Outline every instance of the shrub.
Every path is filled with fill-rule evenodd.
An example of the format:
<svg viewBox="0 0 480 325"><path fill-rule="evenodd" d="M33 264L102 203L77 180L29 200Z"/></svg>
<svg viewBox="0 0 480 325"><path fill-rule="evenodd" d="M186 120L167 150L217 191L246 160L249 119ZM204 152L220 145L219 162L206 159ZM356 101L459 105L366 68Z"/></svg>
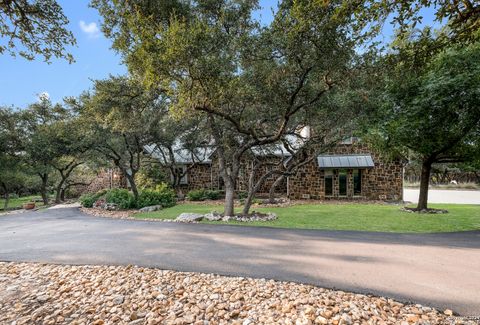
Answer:
<svg viewBox="0 0 480 325"><path fill-rule="evenodd" d="M94 202L95 204L96 199L94 199L94 194L92 193L85 193L87 194L83 194L79 199L80 203L83 207L89 208L93 207Z"/></svg>
<svg viewBox="0 0 480 325"><path fill-rule="evenodd" d="M248 196L248 192L244 191L240 191L239 190L238 195L239 200L243 200L247 198Z"/></svg>
<svg viewBox="0 0 480 325"><path fill-rule="evenodd" d="M206 199L213 200L218 200L220 197L220 191L214 190L207 190L206 189L205 194Z"/></svg>
<svg viewBox="0 0 480 325"><path fill-rule="evenodd" d="M166 182L168 178L164 170L160 166L152 164L145 164L135 176L135 181L139 189L148 189L155 188L155 185L161 183Z"/></svg>
<svg viewBox="0 0 480 325"><path fill-rule="evenodd" d="M90 208L93 207L94 203L103 196L107 193L107 190L101 190L95 193L88 193L81 196L79 200L81 205L84 207Z"/></svg>
<svg viewBox="0 0 480 325"><path fill-rule="evenodd" d="M248 196L248 192L244 191L242 191L238 193L238 198L241 204L245 204L245 202ZM262 203L262 200L259 199L254 197L251 203L253 204L257 204Z"/></svg>
<svg viewBox="0 0 480 325"><path fill-rule="evenodd" d="M107 192L105 196L106 202L115 204L121 209L128 209L135 208L136 206L135 198L134 198L133 194L126 189L122 189L116 188L118 189L112 189Z"/></svg>
<svg viewBox="0 0 480 325"><path fill-rule="evenodd" d="M258 204L262 203L262 200L255 198L253 198L251 202L251 204ZM241 198L243 199L239 199L240 204L244 205L246 201L246 198Z"/></svg>
<svg viewBox="0 0 480 325"><path fill-rule="evenodd" d="M216 200L220 198L221 192L216 190L212 190L200 189L198 190L192 190L187 193L187 198L192 201L203 201L208 199L211 200Z"/></svg>
<svg viewBox="0 0 480 325"><path fill-rule="evenodd" d="M201 189L197 190L192 190L187 193L187 198L191 201L201 201L205 200L205 190Z"/></svg>
<svg viewBox="0 0 480 325"><path fill-rule="evenodd" d="M170 207L176 205L176 195L173 189L169 188L167 184L163 183L159 185L154 189L148 189L144 190L140 193L137 205L138 208L142 208L148 206L156 205L160 205L163 207Z"/></svg>

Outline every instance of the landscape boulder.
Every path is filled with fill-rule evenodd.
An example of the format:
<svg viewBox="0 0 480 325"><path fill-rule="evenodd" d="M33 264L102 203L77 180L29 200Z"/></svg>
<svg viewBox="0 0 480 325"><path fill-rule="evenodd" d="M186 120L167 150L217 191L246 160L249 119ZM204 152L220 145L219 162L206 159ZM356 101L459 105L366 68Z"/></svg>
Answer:
<svg viewBox="0 0 480 325"><path fill-rule="evenodd" d="M218 221L222 220L223 216L223 215L218 212L214 211L209 213L208 213L204 215L204 218L208 220L209 221Z"/></svg>
<svg viewBox="0 0 480 325"><path fill-rule="evenodd" d="M187 222L185 223L201 221L202 220L204 216L200 214L192 213L181 213L176 219L176 221L181 222Z"/></svg>
<svg viewBox="0 0 480 325"><path fill-rule="evenodd" d="M119 210L119 208L117 204L113 203L106 203L103 205L103 209L109 211L115 211Z"/></svg>
<svg viewBox="0 0 480 325"><path fill-rule="evenodd" d="M152 206L148 206L144 207L139 210L141 212L152 212L160 210L163 208L161 205L154 205Z"/></svg>
<svg viewBox="0 0 480 325"><path fill-rule="evenodd" d="M232 220L243 222L250 222L259 221L264 222L276 220L277 218L276 214L270 212L266 213L267 214L253 211L250 215L237 215L232 218Z"/></svg>

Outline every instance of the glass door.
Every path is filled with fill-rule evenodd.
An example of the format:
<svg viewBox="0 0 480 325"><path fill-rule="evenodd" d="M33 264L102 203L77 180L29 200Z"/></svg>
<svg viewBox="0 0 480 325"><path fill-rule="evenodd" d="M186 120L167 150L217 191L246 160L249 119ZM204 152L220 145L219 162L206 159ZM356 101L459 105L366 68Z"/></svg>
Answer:
<svg viewBox="0 0 480 325"><path fill-rule="evenodd" d="M333 196L333 171L329 170L326 170L325 173L324 179L325 191L325 195L326 197Z"/></svg>

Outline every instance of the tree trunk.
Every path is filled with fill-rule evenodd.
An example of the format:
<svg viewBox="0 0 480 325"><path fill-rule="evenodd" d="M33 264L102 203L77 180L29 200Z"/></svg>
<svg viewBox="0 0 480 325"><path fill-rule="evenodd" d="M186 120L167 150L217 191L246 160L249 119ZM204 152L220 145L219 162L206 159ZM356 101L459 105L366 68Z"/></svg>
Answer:
<svg viewBox="0 0 480 325"><path fill-rule="evenodd" d="M249 191L246 199L245 200L243 209L242 213L245 215L247 215L248 214L252 204L256 191Z"/></svg>
<svg viewBox="0 0 480 325"><path fill-rule="evenodd" d="M177 176L177 172L174 166L171 166L170 169L172 180L171 184L173 189L176 191L179 189L179 181Z"/></svg>
<svg viewBox="0 0 480 325"><path fill-rule="evenodd" d="M41 190L41 194L42 200L44 205L48 205L49 201L48 194L45 189L42 188Z"/></svg>
<svg viewBox="0 0 480 325"><path fill-rule="evenodd" d="M3 210L4 208L4 211L6 211L8 207L9 199L9 195L8 191L5 191L4 197L5 199L4 206Z"/></svg>
<svg viewBox="0 0 480 325"><path fill-rule="evenodd" d="M127 172L125 175L130 185L130 187L134 196L135 200L138 200L139 195L137 187L135 181L135 174L131 173L133 174L131 175Z"/></svg>
<svg viewBox="0 0 480 325"><path fill-rule="evenodd" d="M248 195L245 201L243 210L243 214L248 215L256 193L260 190L261 186L265 183L266 179L272 175L274 173L270 172L261 176L259 180L255 183L253 183L253 178L250 179L251 183L249 187Z"/></svg>
<svg viewBox="0 0 480 325"><path fill-rule="evenodd" d="M248 214L253 201L254 196L257 192L257 188L255 183L255 179L256 173L260 165L255 162L253 163L252 164L252 169L249 177L248 186L248 193L244 203L244 208L243 206L242 214L246 215Z"/></svg>
<svg viewBox="0 0 480 325"><path fill-rule="evenodd" d="M65 182L65 179L62 179L57 186L56 189L55 203L61 203L62 199L62 194L63 186Z"/></svg>
<svg viewBox="0 0 480 325"><path fill-rule="evenodd" d="M278 187L283 181L285 178L285 174L284 176L283 174L279 176L272 185L269 191L269 201L270 203L274 203L275 201L275 192Z"/></svg>
<svg viewBox="0 0 480 325"><path fill-rule="evenodd" d="M224 182L225 188L224 216L225 217L234 217L234 203L235 187L237 178L239 171L239 162L241 157L235 155L233 156L231 170L228 169L226 162L226 155L224 150L222 146L220 145L221 141L221 137L219 129L215 123L215 118L211 112L208 116L208 124L211 129L213 137L217 146L217 151L219 167L219 171L222 178Z"/></svg>
<svg viewBox="0 0 480 325"><path fill-rule="evenodd" d="M48 174L44 174L40 176L42 181L41 188L41 195L44 205L48 205L49 201L47 190L48 178Z"/></svg>
<svg viewBox="0 0 480 325"><path fill-rule="evenodd" d="M9 192L5 183L3 181L2 183L2 187L4 190L4 196L5 200L4 205L4 212L7 209L9 201Z"/></svg>
<svg viewBox="0 0 480 325"><path fill-rule="evenodd" d="M73 160L64 168L56 168L58 171L61 177L61 179L59 183L56 188L56 190L55 203L59 203L64 200L64 194L65 190L64 186L74 169L84 163L80 162L77 162Z"/></svg>
<svg viewBox="0 0 480 325"><path fill-rule="evenodd" d="M229 178L231 177L227 175L224 180L225 186L225 197L224 212L224 216L227 217L233 217L234 215L234 201L235 187L235 183Z"/></svg>
<svg viewBox="0 0 480 325"><path fill-rule="evenodd" d="M420 191L418 203L417 208L418 210L422 210L427 209L428 197L428 192L430 176L432 164L433 163L429 160L425 160L422 164L421 176L420 181Z"/></svg>

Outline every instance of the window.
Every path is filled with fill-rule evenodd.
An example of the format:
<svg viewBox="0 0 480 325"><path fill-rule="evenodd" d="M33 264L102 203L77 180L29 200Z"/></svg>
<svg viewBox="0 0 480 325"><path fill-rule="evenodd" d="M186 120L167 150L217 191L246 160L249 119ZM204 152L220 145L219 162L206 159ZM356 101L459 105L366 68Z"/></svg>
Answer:
<svg viewBox="0 0 480 325"><path fill-rule="evenodd" d="M332 196L333 194L333 172L330 170L326 170L328 171L325 171L324 181L325 189L325 196Z"/></svg>
<svg viewBox="0 0 480 325"><path fill-rule="evenodd" d="M339 196L346 196L347 194L347 172L344 170L340 170L339 173Z"/></svg>
<svg viewBox="0 0 480 325"><path fill-rule="evenodd" d="M361 179L361 170L355 169L357 170L353 170L353 179L354 195L361 195L361 186L362 188Z"/></svg>

